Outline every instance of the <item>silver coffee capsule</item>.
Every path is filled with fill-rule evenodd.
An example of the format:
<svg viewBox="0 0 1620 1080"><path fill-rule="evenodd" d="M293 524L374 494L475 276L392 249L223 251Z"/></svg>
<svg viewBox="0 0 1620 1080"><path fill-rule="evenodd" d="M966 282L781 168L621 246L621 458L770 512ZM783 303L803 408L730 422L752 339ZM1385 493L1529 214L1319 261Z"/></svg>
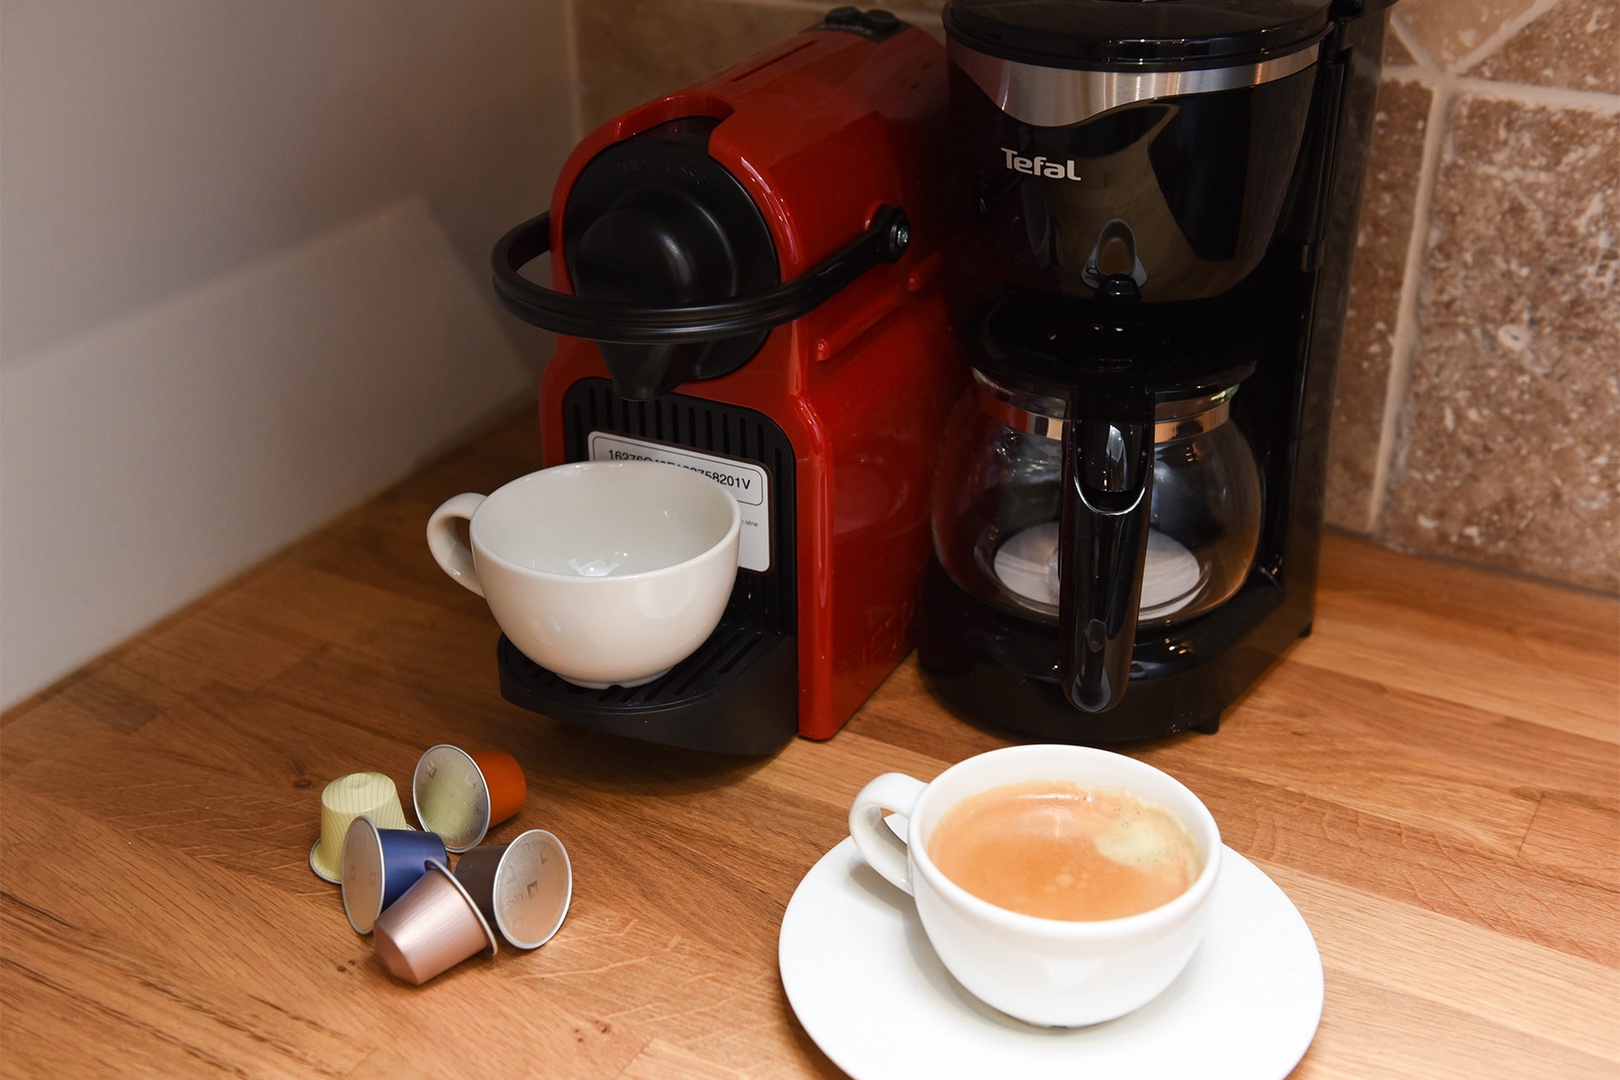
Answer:
<svg viewBox="0 0 1620 1080"><path fill-rule="evenodd" d="M571 900L572 878L570 858L560 840L547 830L535 829L524 832L508 844L479 846L462 854L454 874L487 920L496 926L509 944L522 949L534 949L549 941L563 923Z"/></svg>

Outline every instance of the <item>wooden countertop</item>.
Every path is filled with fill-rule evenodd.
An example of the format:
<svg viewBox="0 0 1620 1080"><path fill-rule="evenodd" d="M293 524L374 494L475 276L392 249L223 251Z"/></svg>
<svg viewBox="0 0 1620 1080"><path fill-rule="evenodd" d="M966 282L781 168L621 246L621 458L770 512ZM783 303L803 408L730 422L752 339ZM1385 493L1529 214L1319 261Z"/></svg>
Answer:
<svg viewBox="0 0 1620 1080"><path fill-rule="evenodd" d="M606 1077L838 1076L787 1005L775 961L781 915L799 880L844 834L847 802L868 778L894 768L929 778L950 762L1013 740L951 720L928 696L908 660L834 740L795 742L770 760L737 760L622 741L551 722L503 702L496 687L493 622L479 600L447 580L427 554L422 531L432 507L459 490L485 491L538 465L538 439L527 411L5 715L0 733L3 899L0 1065L7 1076L128 1075ZM1292 897L1314 933L1326 971L1325 1015L1296 1077L1616 1077L1620 1065L1620 607L1614 600L1395 554L1346 538L1330 539L1315 628L1227 716L1219 735L1181 737L1129 750L1179 776L1211 805L1229 845L1253 860ZM326 782L360 769L389 773L406 795L416 758L435 742L513 751L528 773L528 805L489 840L544 826L568 845L575 873L574 902L562 931L541 950L471 960L419 989L392 980L344 918L338 889L314 878L306 863Z"/></svg>

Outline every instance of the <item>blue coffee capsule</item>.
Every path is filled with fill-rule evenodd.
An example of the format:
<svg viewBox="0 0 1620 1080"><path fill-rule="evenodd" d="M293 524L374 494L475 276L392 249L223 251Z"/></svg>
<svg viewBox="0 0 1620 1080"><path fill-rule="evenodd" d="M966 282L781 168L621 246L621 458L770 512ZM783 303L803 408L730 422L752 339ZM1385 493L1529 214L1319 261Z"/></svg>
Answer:
<svg viewBox="0 0 1620 1080"><path fill-rule="evenodd" d="M352 822L345 836L342 858L343 873L342 894L346 915L357 933L369 934L380 914L400 897L425 874L428 860L447 863L447 853L441 837L431 832L378 828L369 818L359 817Z"/></svg>

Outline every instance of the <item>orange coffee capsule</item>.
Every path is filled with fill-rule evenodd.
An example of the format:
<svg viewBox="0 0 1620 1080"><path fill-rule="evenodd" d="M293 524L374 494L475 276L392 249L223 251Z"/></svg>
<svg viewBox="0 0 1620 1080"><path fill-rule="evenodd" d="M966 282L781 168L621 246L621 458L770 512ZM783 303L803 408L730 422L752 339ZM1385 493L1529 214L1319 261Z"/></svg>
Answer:
<svg viewBox="0 0 1620 1080"><path fill-rule="evenodd" d="M500 824L516 815L523 806L526 798L526 778L523 770L513 755L504 751L485 750L468 753L482 774L490 796L490 828Z"/></svg>

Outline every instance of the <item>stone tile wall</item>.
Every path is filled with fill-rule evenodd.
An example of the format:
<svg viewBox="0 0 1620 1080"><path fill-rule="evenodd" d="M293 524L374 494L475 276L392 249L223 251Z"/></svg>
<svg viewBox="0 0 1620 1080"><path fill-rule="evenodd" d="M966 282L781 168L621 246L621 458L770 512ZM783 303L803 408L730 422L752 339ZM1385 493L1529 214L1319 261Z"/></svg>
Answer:
<svg viewBox="0 0 1620 1080"><path fill-rule="evenodd" d="M1393 9L1340 378L1328 496L1330 520L1388 543L1610 592L1620 589L1620 165L1620 3L1615 0L1402 0Z"/></svg>
<svg viewBox="0 0 1620 1080"><path fill-rule="evenodd" d="M1327 503L1330 523L1397 546L1603 591L1620 591L1620 126L1620 0L1399 0L1392 12L1341 367ZM628 107L676 88L814 22L832 4L764 0L572 0L581 120L587 129ZM939 36L939 0L897 9L898 13Z"/></svg>

